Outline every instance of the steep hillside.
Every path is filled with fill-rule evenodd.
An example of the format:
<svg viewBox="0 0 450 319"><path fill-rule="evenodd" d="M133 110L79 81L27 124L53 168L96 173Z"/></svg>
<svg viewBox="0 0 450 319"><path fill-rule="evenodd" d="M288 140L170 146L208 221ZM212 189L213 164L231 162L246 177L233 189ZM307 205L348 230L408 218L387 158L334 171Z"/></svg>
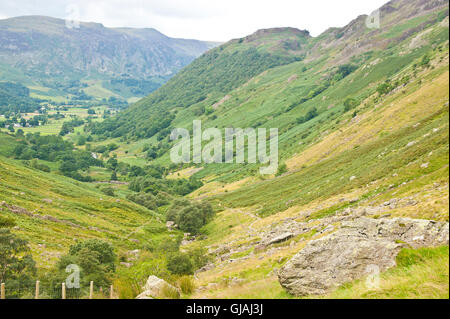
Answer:
<svg viewBox="0 0 450 319"><path fill-rule="evenodd" d="M127 136L133 139L151 137L163 129L169 127L173 120L186 109L197 115L208 114L212 113L226 93L244 84L253 77L270 68L291 63L298 60L302 60L304 47L309 38L308 32L287 28L274 30L262 30L244 39L232 41L203 55L184 69L158 91L137 103L128 111L122 113L116 118L110 121L106 121L93 129L94 133L112 137Z"/></svg>
<svg viewBox="0 0 450 319"><path fill-rule="evenodd" d="M157 88L182 68L204 52L213 47L215 43L170 38L153 29L105 28L102 24L81 22L69 28L64 20L40 16L26 16L0 20L0 81L15 81L32 86L40 86L65 91L71 88L84 89L87 80L100 81L101 87L125 98L145 96Z"/></svg>
<svg viewBox="0 0 450 319"><path fill-rule="evenodd" d="M278 272L291 258L300 252L311 242L331 235L347 221L361 218L389 220L399 218L440 221L448 224L449 164L448 54L447 50L443 63L421 74L421 80L416 80L379 102L378 106L341 124L338 131L324 137L288 162L291 172L277 178L264 181L244 180L240 183L223 184L211 183L190 196L212 200L222 209L214 221L203 230L207 239L191 244L206 246L215 258L214 262L197 274L199 288L193 298L293 298L279 283ZM448 298L448 245L409 262L405 265L398 259L398 267L382 274L379 288L369 289L364 279L345 285L324 297L331 298Z"/></svg>
<svg viewBox="0 0 450 319"><path fill-rule="evenodd" d="M419 65L425 56L434 55L435 48L445 46L448 39L448 25L445 19L448 14L447 2L431 1L424 3L420 1L411 2L395 1L381 8L381 29L368 29L365 24L366 16L360 17L342 29L331 29L316 38L309 37L307 32L290 29L262 30L248 37L232 41L203 55L156 92L117 116L91 128L93 133L106 137L122 137L129 140L141 140L123 146L120 153L126 157L137 153L141 163L145 163L145 154L139 154L146 143L157 147L158 163L168 163L169 137L170 129L177 127L191 128L193 119L201 119L204 127L262 127L279 129L281 159L286 160L304 149L321 136L337 129L335 122L352 115L358 106L368 106L366 99L377 91L378 86L387 81L398 87L409 81L408 77L418 72L411 70L414 64ZM258 169L257 165L249 164L244 167L240 165L208 165L198 176L202 177L214 175L223 181L235 181L254 174ZM301 120L315 108L318 116L308 121Z"/></svg>
<svg viewBox="0 0 450 319"><path fill-rule="evenodd" d="M2 154L7 154L14 150L17 144L15 138L0 132L0 217L13 219L16 223L15 233L28 240L38 266L47 269L54 265L57 260L76 242L94 238L109 241L119 254L148 245L155 245L166 240L169 236L162 221L163 217L158 213L148 210L123 198L114 198L106 195L93 185L79 182L57 174L43 172L39 170L25 165L19 161L6 158ZM151 229L161 230L153 233Z"/></svg>

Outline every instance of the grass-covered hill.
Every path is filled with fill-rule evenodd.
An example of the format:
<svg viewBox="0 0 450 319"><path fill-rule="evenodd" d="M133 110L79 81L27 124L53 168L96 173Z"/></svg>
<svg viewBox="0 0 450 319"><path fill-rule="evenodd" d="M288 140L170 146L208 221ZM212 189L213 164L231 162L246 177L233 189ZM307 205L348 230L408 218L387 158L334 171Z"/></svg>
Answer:
<svg viewBox="0 0 450 319"><path fill-rule="evenodd" d="M92 184L82 183L56 173L49 173L29 166L19 161L2 156L13 151L17 144L15 137L0 133L0 181L0 217L14 220L16 224L15 232L28 241L38 266L47 269L51 266L76 242L94 238L104 240L111 243L118 253L143 247L147 245L155 245L169 238L160 214L133 203L123 198L107 196Z"/></svg>
<svg viewBox="0 0 450 319"><path fill-rule="evenodd" d="M385 94L408 83L429 59L444 49L448 40L448 28L444 19L448 16L448 3L437 1L402 1L396 0L381 7L381 29L367 29L365 16L361 16L345 27L330 29L314 39L307 32L288 28L282 29L261 30L248 37L231 41L205 54L188 66L161 88L117 116L92 127L91 131L99 136L117 138L129 141L121 150L139 154L145 144L150 144L157 149L157 161L167 164L170 145L169 136L171 128L182 127L191 128L193 119L201 119L204 127L262 127L279 129L281 158L285 160L305 148L321 135L336 130L336 122L347 118L362 108L377 102L366 100L378 91ZM236 166L213 166L203 171L200 176L219 175L223 178L236 180L258 171L256 165Z"/></svg>
<svg viewBox="0 0 450 319"><path fill-rule="evenodd" d="M243 39L232 41L206 53L184 69L158 91L135 104L131 110L121 113L117 118L110 121L106 121L93 129L93 133L114 137L126 136L130 138L148 138L169 127L178 114L187 109L198 115L214 113L214 104L219 102L228 92L239 87L255 76L268 69L276 66L288 64L298 60L302 60L304 47L310 37L308 32L287 28L274 30L262 30L253 35Z"/></svg>

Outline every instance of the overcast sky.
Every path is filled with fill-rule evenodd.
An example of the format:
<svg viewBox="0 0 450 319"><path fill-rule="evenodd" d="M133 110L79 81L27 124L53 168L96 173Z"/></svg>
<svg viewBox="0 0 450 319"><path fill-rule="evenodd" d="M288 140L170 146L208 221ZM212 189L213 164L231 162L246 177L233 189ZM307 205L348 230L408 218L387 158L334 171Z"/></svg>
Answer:
<svg viewBox="0 0 450 319"><path fill-rule="evenodd" d="M329 27L340 27L345 25L360 14L370 14L389 0L0 0L0 19L24 15L43 15L61 18L76 18L81 21L102 23L107 27L152 27L171 37L188 38L207 40L224 41L245 36L250 34L261 28L282 27L286 26L309 30L313 36L317 36Z"/></svg>

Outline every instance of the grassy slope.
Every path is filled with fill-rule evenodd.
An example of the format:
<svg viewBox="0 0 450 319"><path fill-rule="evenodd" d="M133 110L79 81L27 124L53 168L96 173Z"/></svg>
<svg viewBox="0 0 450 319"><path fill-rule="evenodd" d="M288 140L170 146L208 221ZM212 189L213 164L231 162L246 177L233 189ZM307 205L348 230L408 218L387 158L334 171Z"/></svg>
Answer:
<svg viewBox="0 0 450 319"><path fill-rule="evenodd" d="M315 218L324 217L350 205L361 206L377 206L390 199L411 197L417 199L418 204L378 213L382 215L401 216L448 221L448 131L448 50L443 60L436 58L434 69L427 69L404 88L386 97L376 106L361 112L356 119L344 121L336 132L324 136L289 161L290 173L279 178L239 185L231 183L208 194L220 206L229 208L219 214L215 221L205 228L208 238L202 244L215 248L228 243L236 250L241 245L258 239L258 235L270 226L281 222L286 218L301 218L302 212L310 211ZM271 270L278 268L305 245L309 239L300 238L287 243L282 250L269 253L243 252L235 258L247 255L249 259L233 263L218 263L215 269L199 274L198 285L205 286L210 283L217 283L216 287L197 292L193 297L242 298L292 298L284 292ZM361 281L347 286L326 297L336 298L445 298L448 294L448 248L447 252L411 267L392 270L382 276L382 287L380 291L369 292ZM229 284L234 277L243 279L243 283L237 286ZM349 204L349 199L359 198L357 203ZM206 196L199 190L196 196ZM356 176L356 180L350 181L350 176ZM407 147L412 140L417 143ZM427 162L428 168L422 167Z"/></svg>
<svg viewBox="0 0 450 319"><path fill-rule="evenodd" d="M28 216L15 214L5 207L0 212L4 216L11 217L17 222L18 228L15 232L29 241L32 248L33 255L39 266L45 268L49 266L76 241L91 238L98 238L106 240L111 243L120 251L141 248L145 245L152 245L165 240L168 236L164 224L160 222L160 216L155 213L124 199L118 199L106 196L90 184L82 183L54 174L46 173L25 167L20 162L8 159L0 155L0 202L4 201L9 205L14 205L25 209L30 212L43 216L47 215L56 218L60 221L44 220ZM2 153L13 146L14 142L11 138L0 133L1 149ZM64 222L72 222L80 227L75 227ZM151 234L145 229L153 229ZM139 243L129 240L138 239ZM159 229L156 233L154 229Z"/></svg>
<svg viewBox="0 0 450 319"><path fill-rule="evenodd" d="M317 38L310 39L307 45L302 44L302 50L310 50L306 60L269 69L254 77L244 84L226 92L211 91L206 100L184 108L175 108L178 112L171 126L191 128L193 119L201 119L204 127L278 127L280 134L280 152L281 160L288 160L298 153L303 152L324 136L338 130L343 121L350 120L352 111L343 115L343 101L348 97L353 97L363 102L375 91L377 85L386 79L412 73L411 64L420 62L423 55L433 51L432 46L443 43L448 39L448 27L434 25L428 29L421 25L426 21L433 21L439 13L427 13L422 18L410 22L400 35L400 39L388 35L391 30L390 26L366 36L374 43L362 51L348 52L349 43L357 42L366 45L358 33L336 40L336 35L328 32ZM258 165L209 165L195 176L209 179L214 176L216 182L231 182L240 180L257 172ZM324 82L324 78L334 71L336 65L349 62L360 67L357 71L329 88L314 98L288 111L289 107ZM168 92L177 93L177 80L188 74L192 69L188 68L156 94L145 99L129 110L129 114L141 112L167 104L163 93ZM155 137L122 145L120 150L122 155L127 151L126 160L134 153L140 158L136 163L143 165L145 161L141 152L144 144L159 144ZM296 123L297 118L306 114L312 107L316 107L321 115L315 119L300 125ZM410 49L411 40L422 33L414 33L404 38L411 28L422 28L426 30L420 45ZM192 111L201 106L208 106L222 100L211 115L196 116ZM249 44L234 42L223 46L225 52L230 49L246 48ZM155 161L163 164L169 162L169 153ZM174 110L175 103L168 103ZM152 104L155 99L163 101ZM333 44L329 46L323 44L329 42Z"/></svg>

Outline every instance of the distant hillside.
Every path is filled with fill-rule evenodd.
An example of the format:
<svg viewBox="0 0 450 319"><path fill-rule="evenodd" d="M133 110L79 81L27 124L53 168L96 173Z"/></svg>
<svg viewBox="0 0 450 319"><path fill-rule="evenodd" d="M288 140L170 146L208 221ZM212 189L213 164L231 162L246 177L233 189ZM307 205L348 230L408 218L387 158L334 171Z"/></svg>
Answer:
<svg viewBox="0 0 450 319"><path fill-rule="evenodd" d="M250 36L242 39L233 40L204 54L183 70L155 93L140 101L131 109L122 113L116 118L111 121L106 121L94 129L94 133L100 134L106 131L114 137L126 135L139 138L150 137L169 126L179 110L192 107L191 110L198 115L212 112L214 104L220 101L226 93L244 84L253 77L270 68L302 60L305 56L306 45L310 37L308 32L290 28L278 28L280 29L261 30Z"/></svg>
<svg viewBox="0 0 450 319"><path fill-rule="evenodd" d="M29 89L22 85L14 83L6 82L0 82L0 114L11 113L29 112L33 112L40 108L39 102L29 97Z"/></svg>
<svg viewBox="0 0 450 319"><path fill-rule="evenodd" d="M204 52L216 45L216 43L170 38L153 29L107 28L100 24L80 22L79 27L67 28L65 20L41 16L25 16L0 20L0 80L21 82L30 85L39 85L64 91L86 88L77 81L101 80L104 88L108 89L122 97L143 96L154 90L182 68Z"/></svg>
<svg viewBox="0 0 450 319"><path fill-rule="evenodd" d="M200 118L210 126L236 125L257 126L270 123L279 127L281 132L297 131L296 120L314 106L326 113L331 113L329 106L342 104L346 98L353 97L362 100L368 93L365 89L385 80L413 60L424 54L430 41L418 35L424 30L439 23L448 16L448 1L416 1L394 0L380 8L380 28L371 29L366 26L367 16L360 16L342 28L331 28L318 37L311 37L308 32L290 28L280 28L261 30L245 38L233 40L204 54L184 69L161 88L114 118L92 128L94 133L108 137L124 137L133 140L151 137L160 133L159 140L167 136L167 128L186 126L195 118ZM448 39L448 29L440 28L431 41L435 45ZM366 77L362 69L368 62L380 69ZM344 79L351 73L359 69L361 76L357 81L350 83ZM415 36L419 36L409 48L404 45ZM265 76L265 72L276 70L272 72L273 76Z"/></svg>

